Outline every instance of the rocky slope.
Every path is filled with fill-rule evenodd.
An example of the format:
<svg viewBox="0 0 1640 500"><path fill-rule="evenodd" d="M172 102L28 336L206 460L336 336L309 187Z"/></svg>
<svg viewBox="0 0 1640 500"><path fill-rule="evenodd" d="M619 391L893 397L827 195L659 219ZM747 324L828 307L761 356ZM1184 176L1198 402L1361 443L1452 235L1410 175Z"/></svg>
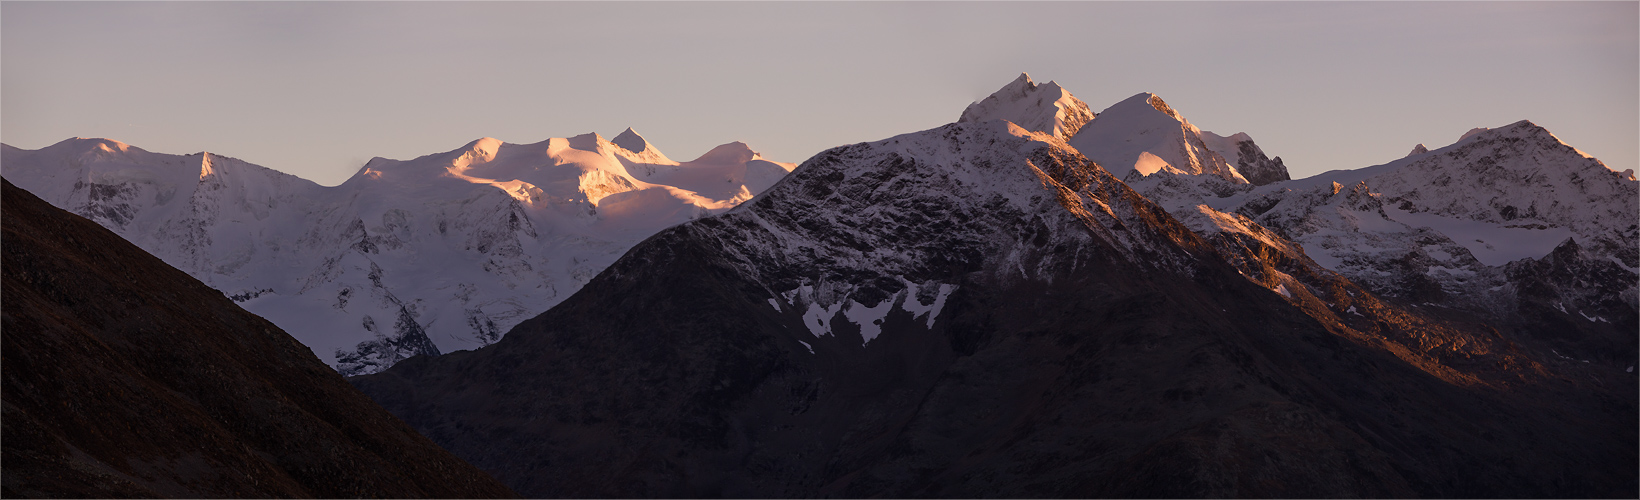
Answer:
<svg viewBox="0 0 1640 500"><path fill-rule="evenodd" d="M241 309L226 297L92 222L53 207L6 181L3 186L3 313L3 456L0 489L5 497L510 497L514 494L492 478L446 452L370 401L278 327Z"/></svg>
<svg viewBox="0 0 1640 500"><path fill-rule="evenodd" d="M207 153L180 156L152 153L110 140L72 139L34 152L3 146L6 175L55 205L86 216L230 296L246 308L279 324L344 374L370 373L417 354L431 355L490 344L511 327L564 299L635 243L666 226L728 209L778 181L793 165L766 161L742 143L726 144L691 162L673 162L629 128L612 143L594 134L521 145L485 138L456 150L405 161L376 158L340 186L327 187L238 160Z"/></svg>
<svg viewBox="0 0 1640 500"><path fill-rule="evenodd" d="M378 374L352 379L355 385L436 441L530 496L1174 496L1633 496L1634 378L1536 357L1491 330L1379 301L1338 275L1252 278L1244 270L1291 251L1291 270L1323 270L1274 233L1233 216L1246 230L1206 240L1057 137L986 119L829 150L810 159L763 197L727 213L667 229L637 246L559 307L521 324L499 343L468 353L410 360ZM1307 279L1332 302L1307 304ZM1332 311L1332 305L1358 294L1354 309ZM1099 126L1109 109L1076 134Z"/></svg>

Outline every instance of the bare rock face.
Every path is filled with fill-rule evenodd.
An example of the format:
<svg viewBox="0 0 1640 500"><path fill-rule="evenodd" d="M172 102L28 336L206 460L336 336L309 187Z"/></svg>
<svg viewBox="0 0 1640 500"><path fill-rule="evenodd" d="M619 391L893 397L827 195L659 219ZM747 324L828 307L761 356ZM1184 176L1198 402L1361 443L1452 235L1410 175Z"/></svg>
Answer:
<svg viewBox="0 0 1640 500"><path fill-rule="evenodd" d="M777 496L1107 497L1112 496L1632 496L1635 492L1635 378L1591 365L1539 357L1478 322L1382 300L1309 259L1298 245L1234 212L1198 212L1245 229L1203 235L1051 135L990 119L822 151L750 205L663 231L633 249L558 307L521 324L495 345L469 352L412 359L352 382L432 439L529 496L624 497ZM1343 192L1338 199L1352 210L1372 207L1375 199Z"/></svg>
<svg viewBox="0 0 1640 500"><path fill-rule="evenodd" d="M95 223L56 208L6 181L4 185L3 308L4 468L0 475L0 491L6 497L508 497L513 493L481 471L444 451L359 393L303 346L276 326L239 308L228 297L143 251Z"/></svg>
<svg viewBox="0 0 1640 500"><path fill-rule="evenodd" d="M1237 154L1236 168L1250 183L1256 186L1261 186L1291 179L1286 167L1279 156L1272 159L1266 155L1251 139L1236 142Z"/></svg>

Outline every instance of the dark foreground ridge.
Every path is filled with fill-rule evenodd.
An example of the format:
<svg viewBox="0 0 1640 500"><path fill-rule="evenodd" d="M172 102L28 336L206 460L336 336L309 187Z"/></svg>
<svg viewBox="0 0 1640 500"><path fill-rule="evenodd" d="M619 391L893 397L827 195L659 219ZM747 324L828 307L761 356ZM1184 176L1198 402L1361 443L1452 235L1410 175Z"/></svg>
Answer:
<svg viewBox="0 0 1640 500"><path fill-rule="evenodd" d="M3 465L0 492L5 497L252 497L513 497L513 493L488 475L446 452L379 407L276 326L237 307L221 293L178 271L96 224L56 208L6 181L3 187L3 372Z"/></svg>
<svg viewBox="0 0 1640 500"><path fill-rule="evenodd" d="M1348 329L1253 283L1226 260L1230 257L1061 141L998 122L960 124L822 152L757 199L727 214L675 226L638 245L569 299L483 349L413 359L351 382L432 439L530 497L1633 497L1637 494L1636 393L1632 373L1538 359L1485 325L1457 323L1370 299L1376 323ZM1424 357L1405 347L1434 338L1468 349L1449 357ZM1365 293L1341 278L1325 283L1338 298Z"/></svg>

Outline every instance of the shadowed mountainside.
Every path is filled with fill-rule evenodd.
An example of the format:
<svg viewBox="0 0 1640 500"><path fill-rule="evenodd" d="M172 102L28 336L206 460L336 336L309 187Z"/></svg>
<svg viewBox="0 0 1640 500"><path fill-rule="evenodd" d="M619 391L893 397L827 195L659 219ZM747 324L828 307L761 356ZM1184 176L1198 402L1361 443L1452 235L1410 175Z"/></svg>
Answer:
<svg viewBox="0 0 1640 500"><path fill-rule="evenodd" d="M5 497L513 497L513 493L494 479L443 450L369 400L294 339L268 321L244 311L218 291L173 268L94 223L54 207L5 180L3 195L3 377L3 467L0 489Z"/></svg>

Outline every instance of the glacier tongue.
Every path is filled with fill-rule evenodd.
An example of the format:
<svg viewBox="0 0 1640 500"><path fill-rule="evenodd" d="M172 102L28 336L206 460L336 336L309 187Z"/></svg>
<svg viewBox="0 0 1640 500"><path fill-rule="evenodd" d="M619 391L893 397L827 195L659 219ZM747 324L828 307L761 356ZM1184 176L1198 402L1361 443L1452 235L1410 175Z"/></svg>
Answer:
<svg viewBox="0 0 1640 500"><path fill-rule="evenodd" d="M693 162L673 162L629 128L612 142L594 134L517 145L483 137L455 150L404 161L375 158L340 186L328 187L231 158L212 154L174 155L152 153L119 142L100 139L71 139L36 151L4 147L7 178L56 205L89 218L239 301L243 307L276 323L346 375L373 373L407 357L476 348L495 342L507 329L567 298L633 244L670 225L727 210L773 185L796 165L765 160L742 143L727 144Z"/></svg>

